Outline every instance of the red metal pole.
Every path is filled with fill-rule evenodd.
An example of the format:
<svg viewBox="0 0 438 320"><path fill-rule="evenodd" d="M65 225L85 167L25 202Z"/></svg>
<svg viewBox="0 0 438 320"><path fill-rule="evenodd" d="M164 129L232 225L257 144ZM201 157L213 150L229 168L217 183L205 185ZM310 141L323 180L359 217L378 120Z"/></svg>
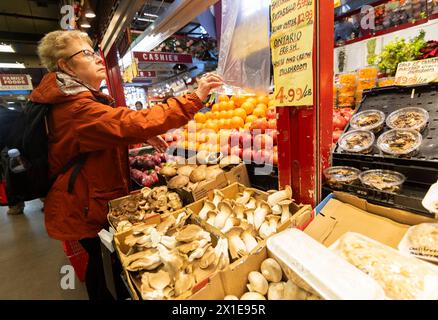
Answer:
<svg viewBox="0 0 438 320"><path fill-rule="evenodd" d="M124 93L123 82L118 62L117 54L117 50L115 46L113 46L105 58L106 71L107 75L107 82L109 93L115 100L117 106L126 106L125 94Z"/></svg>
<svg viewBox="0 0 438 320"><path fill-rule="evenodd" d="M294 194L294 199L298 202L314 205L320 201L321 193L322 169L328 165L332 138L333 90L333 56L334 42L333 38L334 18L333 1L315 0L315 22L313 60L314 86L314 105L306 108L291 107L283 108L278 108L279 116L278 122L279 136L279 179L280 187L291 184Z"/></svg>

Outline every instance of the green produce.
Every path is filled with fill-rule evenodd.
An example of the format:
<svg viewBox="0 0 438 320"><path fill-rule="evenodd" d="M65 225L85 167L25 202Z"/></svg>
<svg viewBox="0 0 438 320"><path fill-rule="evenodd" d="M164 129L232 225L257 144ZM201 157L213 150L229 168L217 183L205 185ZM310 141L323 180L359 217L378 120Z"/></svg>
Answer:
<svg viewBox="0 0 438 320"><path fill-rule="evenodd" d="M421 30L419 35L408 41L403 38L397 38L385 46L381 54L377 56L376 61L381 72L389 75L394 76L397 70L398 64L402 62L411 61L415 60L418 57L422 55L421 50L426 44L425 38L425 34L424 30Z"/></svg>

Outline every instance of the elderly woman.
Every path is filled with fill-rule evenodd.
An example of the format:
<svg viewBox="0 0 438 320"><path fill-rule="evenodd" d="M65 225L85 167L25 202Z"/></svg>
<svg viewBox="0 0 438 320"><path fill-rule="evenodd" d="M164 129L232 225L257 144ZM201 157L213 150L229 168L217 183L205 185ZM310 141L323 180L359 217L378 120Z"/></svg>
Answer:
<svg viewBox="0 0 438 320"><path fill-rule="evenodd" d="M136 112L125 107L115 107L113 98L100 92L98 87L106 77L106 73L102 58L92 50L92 42L86 34L78 31L54 31L46 35L39 43L38 52L41 62L49 71L31 95L30 100L36 103L50 104L52 107L48 118L49 140L49 171L52 176L72 160L76 163L66 172L58 176L45 200L45 223L48 234L53 238L61 240L79 240L89 255L89 261L86 278L86 285L90 299L100 299L111 298L105 284L98 232L107 226L108 201L128 194L129 177L127 145L146 142L163 151L168 147L165 142L156 136L169 130L186 124L203 105L202 101L206 99L211 89L221 86L221 80L217 75L211 74L199 80L197 91L182 97L169 99L167 103Z"/></svg>

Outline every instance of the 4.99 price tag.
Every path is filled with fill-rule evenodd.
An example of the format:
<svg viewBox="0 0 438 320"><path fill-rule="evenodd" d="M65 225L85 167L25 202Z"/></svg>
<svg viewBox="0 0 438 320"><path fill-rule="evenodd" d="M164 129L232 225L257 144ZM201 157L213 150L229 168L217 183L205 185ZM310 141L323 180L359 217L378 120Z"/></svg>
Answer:
<svg viewBox="0 0 438 320"><path fill-rule="evenodd" d="M290 88L280 87L278 91L275 96L275 100L277 100L280 104L291 103L296 102L294 101L299 101L306 97L312 96L312 89L310 88L306 85L304 88L298 87L294 88Z"/></svg>

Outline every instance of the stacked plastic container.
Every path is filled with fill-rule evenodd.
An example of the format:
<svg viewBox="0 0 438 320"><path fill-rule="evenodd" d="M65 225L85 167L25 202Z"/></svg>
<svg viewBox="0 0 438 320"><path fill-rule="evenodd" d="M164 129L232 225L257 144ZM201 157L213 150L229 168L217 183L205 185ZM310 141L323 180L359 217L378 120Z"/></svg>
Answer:
<svg viewBox="0 0 438 320"><path fill-rule="evenodd" d="M371 66L372 67L367 67L359 70L358 73L358 78L356 96L356 102L357 106L361 101L362 99L362 95L364 90L371 89L377 86L377 81L378 71L377 67Z"/></svg>
<svg viewBox="0 0 438 320"><path fill-rule="evenodd" d="M357 85L357 77L356 73L343 73L339 75L339 84L337 89L338 91L338 107L341 108L349 107L354 108L355 106L355 96Z"/></svg>

